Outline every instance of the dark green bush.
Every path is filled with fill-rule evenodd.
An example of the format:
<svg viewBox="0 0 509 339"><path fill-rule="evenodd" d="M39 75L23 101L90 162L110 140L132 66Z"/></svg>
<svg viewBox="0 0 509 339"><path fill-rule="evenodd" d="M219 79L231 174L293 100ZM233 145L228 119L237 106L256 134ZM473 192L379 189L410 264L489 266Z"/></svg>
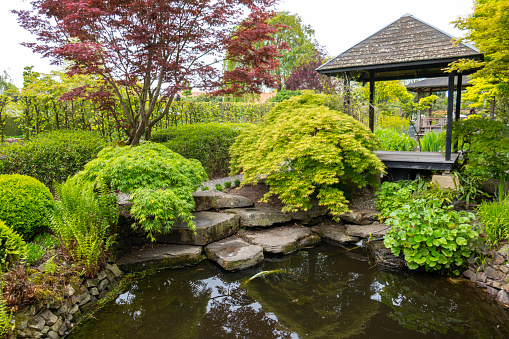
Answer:
<svg viewBox="0 0 509 339"><path fill-rule="evenodd" d="M21 258L25 257L26 249L26 244L23 240L21 236L10 228L4 222L0 220L0 268L6 268L11 264L16 262Z"/></svg>
<svg viewBox="0 0 509 339"><path fill-rule="evenodd" d="M36 179L28 176L15 174L11 175L0 175L0 220L2 220L15 231L22 235L27 240L49 227L49 217L54 205L52 194L46 186Z"/></svg>
<svg viewBox="0 0 509 339"><path fill-rule="evenodd" d="M214 178L227 176L229 172L229 161L230 163L229 149L237 137L243 130L253 125L247 124L215 123L208 123L204 124L200 124L182 125L177 127L155 132L152 137L152 141L156 142L163 143L173 151L185 157L199 160L210 178Z"/></svg>
<svg viewBox="0 0 509 339"><path fill-rule="evenodd" d="M47 133L41 134L23 144L19 143L0 146L0 155L5 154L6 158L0 160L0 174L11 174L15 173L19 174L28 175L36 178L51 188L54 181L59 182L63 182L67 177L76 173L82 169L86 163L95 158L98 152L108 144L98 133L86 131L53 131Z"/></svg>

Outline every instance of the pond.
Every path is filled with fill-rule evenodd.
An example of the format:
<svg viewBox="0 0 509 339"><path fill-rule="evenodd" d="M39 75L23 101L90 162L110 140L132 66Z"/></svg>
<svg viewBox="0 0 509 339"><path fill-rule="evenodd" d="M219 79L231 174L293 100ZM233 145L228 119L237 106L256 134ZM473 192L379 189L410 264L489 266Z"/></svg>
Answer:
<svg viewBox="0 0 509 339"><path fill-rule="evenodd" d="M162 271L139 280L126 291L96 314L95 318L81 325L67 338L338 338L498 338L509 338L509 312L494 302L481 290L462 283L456 284L449 279L433 274L384 271L370 265L362 249L353 249L323 244L315 248L304 250L289 256L266 258L265 262L256 268L234 273L227 273L208 260L190 268Z"/></svg>

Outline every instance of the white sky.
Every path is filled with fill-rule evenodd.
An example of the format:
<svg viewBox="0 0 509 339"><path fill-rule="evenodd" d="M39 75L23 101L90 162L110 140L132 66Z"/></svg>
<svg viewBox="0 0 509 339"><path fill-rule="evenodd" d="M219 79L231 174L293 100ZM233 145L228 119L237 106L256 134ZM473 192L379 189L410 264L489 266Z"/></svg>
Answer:
<svg viewBox="0 0 509 339"><path fill-rule="evenodd" d="M315 30L318 42L325 47L329 55L336 56L407 13L412 15L456 37L461 36L462 32L454 28L450 22L461 16L466 16L472 12L473 0L323 0L280 0L279 10L284 10L300 15L304 23L312 26ZM0 72L7 71L18 87L22 87L22 73L25 66L35 66L36 71L46 73L55 68L49 65L49 60L40 58L38 54L33 54L31 50L20 45L20 42L30 42L36 39L18 26L15 15L9 12L13 9L28 8L28 0L0 0L0 31L2 32L0 40Z"/></svg>

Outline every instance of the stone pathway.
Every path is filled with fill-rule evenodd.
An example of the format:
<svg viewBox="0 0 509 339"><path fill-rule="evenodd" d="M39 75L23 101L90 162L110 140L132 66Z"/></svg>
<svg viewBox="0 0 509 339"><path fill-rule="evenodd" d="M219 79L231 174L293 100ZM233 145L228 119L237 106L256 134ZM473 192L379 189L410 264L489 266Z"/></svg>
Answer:
<svg viewBox="0 0 509 339"><path fill-rule="evenodd" d="M215 190L216 183L217 184L221 184L224 188L224 183L229 182L231 182L231 187L235 187L234 183L236 179L237 180L243 181L243 176L244 175L241 174L230 177L220 178L211 180L204 182L201 183L201 186L210 188L208 189L211 190ZM201 191L201 188L197 189Z"/></svg>

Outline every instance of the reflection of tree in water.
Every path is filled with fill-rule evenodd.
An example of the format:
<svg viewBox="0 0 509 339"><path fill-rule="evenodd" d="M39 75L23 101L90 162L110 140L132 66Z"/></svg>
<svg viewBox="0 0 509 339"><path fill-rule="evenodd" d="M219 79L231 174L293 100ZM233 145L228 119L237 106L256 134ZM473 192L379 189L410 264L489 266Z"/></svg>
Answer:
<svg viewBox="0 0 509 339"><path fill-rule="evenodd" d="M295 332L302 337L320 338L324 337L344 338L363 332L363 328L372 316L376 314L380 305L377 301L371 300L368 293L372 280L355 267L366 266L364 263L341 260L342 253L335 255L328 255L324 253L314 253L300 252L284 262L277 263L277 267L285 272L251 280L245 287L250 295L262 305L265 311L274 313L282 326L289 331Z"/></svg>
<svg viewBox="0 0 509 339"><path fill-rule="evenodd" d="M383 303L393 310L387 315L405 328L422 333L437 332L444 334L453 331L461 335L467 334L468 337L479 338L507 337L509 328L507 313L502 311L497 305L491 304L486 300L481 301L477 293L473 289L470 294L468 288L452 285L443 280L435 279L421 275L416 278L409 275L397 275L379 271L377 278L377 283L380 287L378 292Z"/></svg>

